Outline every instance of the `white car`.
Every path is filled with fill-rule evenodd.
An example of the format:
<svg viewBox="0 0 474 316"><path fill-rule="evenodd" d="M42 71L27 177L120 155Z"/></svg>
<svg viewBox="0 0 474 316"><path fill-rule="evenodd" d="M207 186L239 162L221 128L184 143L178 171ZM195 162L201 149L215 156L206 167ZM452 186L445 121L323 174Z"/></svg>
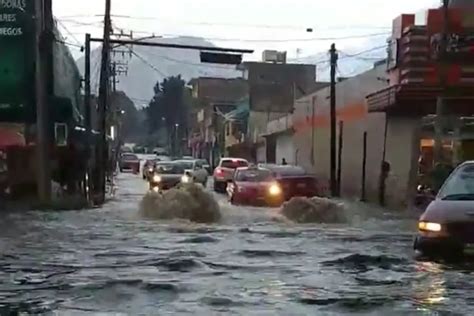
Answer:
<svg viewBox="0 0 474 316"><path fill-rule="evenodd" d="M242 167L248 167L250 163L246 160L241 158L221 158L221 159L213 174L214 184L214 192L225 193L227 189L227 184L233 180L233 176L236 169Z"/></svg>
<svg viewBox="0 0 474 316"><path fill-rule="evenodd" d="M467 161L458 166L451 174L440 189L434 201L430 203L426 210L419 219L418 228L419 232L415 240L414 246L415 250L429 257L455 257L465 255L474 256L474 161Z"/></svg>
<svg viewBox="0 0 474 316"><path fill-rule="evenodd" d="M205 187L207 184L207 182L209 175L207 171L204 167L201 161L197 160L178 160L174 162L177 163L183 166L184 166L185 172L191 176L192 176L194 182L202 184Z"/></svg>

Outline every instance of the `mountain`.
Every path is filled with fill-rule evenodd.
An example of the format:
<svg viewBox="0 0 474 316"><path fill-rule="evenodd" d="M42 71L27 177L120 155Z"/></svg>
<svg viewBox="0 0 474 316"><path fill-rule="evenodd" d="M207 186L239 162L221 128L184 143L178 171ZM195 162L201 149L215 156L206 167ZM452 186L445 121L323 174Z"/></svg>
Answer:
<svg viewBox="0 0 474 316"><path fill-rule="evenodd" d="M198 76L231 78L242 76L241 72L236 70L234 66L207 64L200 63L199 51L192 50L138 46L118 48L112 58L117 62L128 62L128 75L119 75L117 89L125 92L134 102L137 107L145 106L153 96L153 88L157 81L161 81L166 77L179 74L187 81ZM357 48L344 50L339 52L338 77L350 77L372 68L375 61L386 58L386 36L367 39L364 45ZM329 57L327 52L322 52L317 54L288 61L298 63L317 64L317 81L329 81ZM215 46L214 44L201 38L191 37L180 37L176 38L160 38L149 40L160 43L193 45L198 46ZM97 93L100 67L101 48L91 51L91 85L93 93ZM84 68L84 57L76 61L82 72ZM131 49L134 54L129 54Z"/></svg>
<svg viewBox="0 0 474 316"><path fill-rule="evenodd" d="M117 89L125 92L135 103L138 108L148 103L153 96L153 88L157 81L161 81L166 77L180 74L186 81L199 76L231 78L241 76L241 72L236 70L234 66L207 64L200 63L200 51L191 50L155 47L135 46L125 46L115 50L116 52L111 58L118 63L127 63L128 75L120 75L118 78ZM158 43L179 44L214 47L214 44L203 39L192 37L180 37L178 38L159 38L150 40ZM98 89L101 53L101 48L91 51L91 85L93 93L97 93ZM81 58L76 62L83 73L85 59L84 58Z"/></svg>

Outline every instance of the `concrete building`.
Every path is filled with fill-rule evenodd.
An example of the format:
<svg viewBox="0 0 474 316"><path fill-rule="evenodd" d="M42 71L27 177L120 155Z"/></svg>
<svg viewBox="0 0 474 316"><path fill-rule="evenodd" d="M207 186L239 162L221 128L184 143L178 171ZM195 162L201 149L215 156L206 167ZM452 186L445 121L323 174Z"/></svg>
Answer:
<svg viewBox="0 0 474 316"><path fill-rule="evenodd" d="M443 66L439 46L443 24L443 13L441 9L431 9L426 12L423 23L415 22L420 20L414 15L402 15L393 21L392 37L390 41L387 72L391 86L366 96L369 112L387 116L387 124L385 130L385 160L390 163L391 169L386 185L386 202L397 207L409 205L418 182L429 181L429 172L433 165L433 146L434 130L431 118L436 112L436 99L444 91L446 98L447 122L444 132L444 156L454 164L464 159L473 159L465 154L472 151L467 144L472 144L472 133L469 122L474 113L472 102L474 95L474 55L472 51L474 44L471 18L474 14L473 6L459 7L462 2L458 2L455 8L449 8L449 28L452 35L449 39L448 52L444 57L449 66ZM445 73L446 82L444 87L441 81L442 72ZM458 154L458 148L464 148L465 155Z"/></svg>
<svg viewBox="0 0 474 316"><path fill-rule="evenodd" d="M239 145L241 148L240 152L248 151L246 155L252 157L252 161L265 162L274 162L276 158L274 154L274 150L267 151L266 141L263 136L266 132L268 123L286 116L293 111L294 100L299 97L313 91L319 87L321 83L316 83L316 65L294 64L268 62L265 59L261 62L250 62L244 63L238 67L243 73L244 79L248 80L249 88L249 110L247 134L243 142Z"/></svg>
<svg viewBox="0 0 474 316"><path fill-rule="evenodd" d="M378 63L372 69L360 75L336 83L337 117L338 125L343 127L338 129L338 134L342 139L341 164L341 191L343 196L361 198L363 171L362 166L364 154L363 147L364 134L367 133L367 164L365 190L369 199L376 202L377 196L378 180L383 148L383 128L385 124L385 116L381 114L369 115L365 102L366 95L388 85L384 79L386 67L384 63ZM322 182L328 182L330 174L330 131L329 126L330 98L330 88L326 87L295 101L295 110L292 116L294 156L287 158L318 176Z"/></svg>
<svg viewBox="0 0 474 316"><path fill-rule="evenodd" d="M210 163L215 165L220 157L225 151L225 124L224 115L236 108L242 99L248 98L248 85L246 80L239 78L228 79L218 78L201 77L191 80L193 101L196 108L196 121L189 137L189 143L193 156L207 159Z"/></svg>

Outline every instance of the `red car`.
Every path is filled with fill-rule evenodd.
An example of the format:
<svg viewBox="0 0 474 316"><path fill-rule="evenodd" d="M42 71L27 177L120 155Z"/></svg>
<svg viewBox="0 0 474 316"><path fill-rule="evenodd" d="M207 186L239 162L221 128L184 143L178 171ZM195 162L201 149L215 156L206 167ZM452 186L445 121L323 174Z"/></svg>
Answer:
<svg viewBox="0 0 474 316"><path fill-rule="evenodd" d="M242 167L236 169L232 182L230 182L227 188L229 199L232 204L279 207L284 201L284 195L281 186L276 181L271 171L267 169L255 167Z"/></svg>
<svg viewBox="0 0 474 316"><path fill-rule="evenodd" d="M126 153L121 155L119 163L119 168L120 172L122 172L127 171L125 170L131 171L135 174L139 174L140 168L140 160L137 155L128 153Z"/></svg>
<svg viewBox="0 0 474 316"><path fill-rule="evenodd" d="M294 197L309 197L322 196L324 195L316 177L306 172L302 167L289 165L258 165L262 168L270 170L275 178L275 180L282 188L285 200L287 201Z"/></svg>

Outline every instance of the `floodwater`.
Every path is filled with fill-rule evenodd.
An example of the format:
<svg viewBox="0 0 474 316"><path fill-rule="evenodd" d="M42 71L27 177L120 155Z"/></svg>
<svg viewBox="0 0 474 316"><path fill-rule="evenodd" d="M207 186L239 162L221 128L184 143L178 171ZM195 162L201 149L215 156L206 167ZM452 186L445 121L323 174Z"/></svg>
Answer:
<svg viewBox="0 0 474 316"><path fill-rule="evenodd" d="M13 315L20 313L51 315L330 315L446 315L465 315L474 313L474 270L472 265L454 266L413 260L412 244L416 222L378 211L379 217L361 216L364 212L361 205L353 204L354 218L349 224L296 224L283 220L277 209L235 207L229 205L224 197L216 195L221 208L222 218L215 224L196 224L182 220L164 221L142 219L137 211L147 185L138 175L120 175L117 197L103 208L83 211L10 213L2 215L0 223L0 315Z"/></svg>

